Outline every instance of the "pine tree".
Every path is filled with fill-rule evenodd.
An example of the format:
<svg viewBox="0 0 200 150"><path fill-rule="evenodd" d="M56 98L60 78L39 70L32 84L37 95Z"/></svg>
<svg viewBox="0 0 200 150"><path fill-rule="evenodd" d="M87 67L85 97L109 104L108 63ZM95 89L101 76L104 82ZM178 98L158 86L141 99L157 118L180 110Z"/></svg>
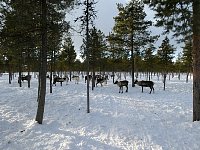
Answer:
<svg viewBox="0 0 200 150"><path fill-rule="evenodd" d="M162 69L163 74L164 78L164 89L165 91L166 75L171 71L172 65L173 67L173 63L172 59L174 58L174 54L175 50L173 46L174 45L170 45L168 37L166 36L164 40L163 39L162 43L157 52L158 59L160 66Z"/></svg>
<svg viewBox="0 0 200 150"><path fill-rule="evenodd" d="M145 68L147 71L147 76L150 81L150 73L154 70L156 66L155 65L155 56L153 54L156 48L155 48L153 44L150 44L149 46L144 53L144 58Z"/></svg>
<svg viewBox="0 0 200 150"><path fill-rule="evenodd" d="M81 26L80 24L81 30L81 32L85 31L86 43L86 51L87 55L86 53L87 69L87 78L89 79L89 72L90 68L89 59L89 30L90 26L93 26L93 22L96 17L96 13L94 5L97 3L93 0L90 0L90 3L89 0L84 0L82 4L81 2L81 4L86 7L83 10L83 15L77 18L75 21L81 21ZM89 81L88 79L87 81L87 113L90 113L89 100Z"/></svg>
<svg viewBox="0 0 200 150"><path fill-rule="evenodd" d="M115 24L113 29L114 33L119 34L122 39L124 42L124 47L127 47L123 50L129 50L131 54L130 53L131 57L132 83L132 87L134 87L135 86L134 81L134 69L135 71L134 64L134 57L135 53L139 53L141 46L144 46L150 39L149 33L147 30L150 25L151 25L151 21L147 21L145 20L146 14L144 11L144 5L142 1L136 0L132 0L125 6L121 5L123 4L119 4L117 5L118 11L118 16L115 17Z"/></svg>
<svg viewBox="0 0 200 150"><path fill-rule="evenodd" d="M183 52L181 53L183 53L182 58L182 60L184 64L185 68L187 68L187 72L190 72L192 69L192 61L193 63L192 54L192 43L187 41L186 40L185 45L183 48Z"/></svg>
<svg viewBox="0 0 200 150"><path fill-rule="evenodd" d="M157 55L159 59L160 64L163 68L163 71L167 73L170 72L170 69L173 63L174 54L175 50L173 46L173 45L170 44L169 41L168 37L164 37L166 38L162 41L162 43L157 52Z"/></svg>
<svg viewBox="0 0 200 150"><path fill-rule="evenodd" d="M186 81L187 83L188 81L189 74L192 70L192 64L193 60L192 55L192 45L191 41L186 41L185 43L185 47L183 49L183 53L182 60L183 64L186 69L187 74Z"/></svg>
<svg viewBox="0 0 200 150"><path fill-rule="evenodd" d="M199 51L200 47L199 45L200 41L200 27L199 29L200 23L200 1L198 0L194 0L174 1L168 0L164 1L160 0L144 0L146 4L150 4L151 8L155 10L156 10L156 18L161 20L161 22L157 21L160 25L165 27L166 31L171 31L173 30L176 34L177 35L182 35L183 37L187 37L187 35L191 35L190 33L194 34L193 35L193 66L193 121L200 121L200 96L199 98L200 92L200 75L199 77L200 71L200 49Z"/></svg>
<svg viewBox="0 0 200 150"><path fill-rule="evenodd" d="M77 54L76 56L76 54L73 42L72 41L71 37L66 37L64 41L63 50L61 54L61 62L62 60L65 65L66 63L70 74L69 77L71 78L69 78L71 82L72 67L73 67Z"/></svg>
<svg viewBox="0 0 200 150"><path fill-rule="evenodd" d="M92 87L92 91L95 84L95 72L97 71L97 67L99 69L101 67L100 65L102 62L104 56L104 52L106 48L106 45L105 36L101 31L96 29L96 27L93 27L93 28L89 30L88 44L89 56L89 61L93 74ZM83 45L81 47L82 52L82 56L83 60L85 58L87 54L86 47L87 42L85 38L83 41Z"/></svg>
<svg viewBox="0 0 200 150"><path fill-rule="evenodd" d="M48 4L46 0L39 1L39 0L32 1L30 0L23 1L25 0L20 0L16 1L12 0L11 1L3 0L0 4L5 3L1 7L4 5L2 13L3 18L5 18L3 25L0 31L0 37L1 35L0 42L4 48L12 53L7 53L17 57L12 57L21 60L22 53L25 52L27 56L31 57L32 56L37 56L34 62L38 62L38 66L34 68L39 68L39 76L38 99L38 109L36 119L41 125L43 119L46 85L47 60L47 52L48 54L47 44L50 49L56 45L58 45L63 32L66 31L66 27L70 25L64 21L66 9L70 7L74 4L75 0L50 1L49 0ZM57 37L57 39L53 39L52 36ZM49 43L57 43L53 45L53 46ZM55 32L57 34L51 34ZM21 63L19 60L19 66Z"/></svg>

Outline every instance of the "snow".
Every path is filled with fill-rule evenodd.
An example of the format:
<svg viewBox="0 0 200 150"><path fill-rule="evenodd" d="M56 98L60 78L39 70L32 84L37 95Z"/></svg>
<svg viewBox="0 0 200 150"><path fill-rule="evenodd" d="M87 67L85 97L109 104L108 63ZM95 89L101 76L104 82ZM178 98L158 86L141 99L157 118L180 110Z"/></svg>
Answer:
<svg viewBox="0 0 200 150"><path fill-rule="evenodd" d="M162 79L158 80L154 75L152 80L155 82L155 93L149 94L150 88L144 88L143 94L140 86L132 87L130 83L128 93L118 93L119 88L110 79L106 85L96 87L94 91L90 90L90 113L86 112L87 101L86 84L81 77L79 84L75 84L73 80L67 84L53 86L53 93L49 93L49 82L47 79L47 90L44 117L42 126L36 122L35 119L37 108L37 78L31 78L31 88L26 87L28 82L24 81L23 86L19 87L16 76L11 84L8 84L8 75L4 74L0 79L0 150L64 150L68 149L73 150L200 150L200 122L192 122L192 78L187 84L185 81L185 74L181 75L181 81L176 76L167 81L165 92L163 89L163 84ZM143 75L139 80L144 79ZM126 78L131 81L129 76Z"/></svg>

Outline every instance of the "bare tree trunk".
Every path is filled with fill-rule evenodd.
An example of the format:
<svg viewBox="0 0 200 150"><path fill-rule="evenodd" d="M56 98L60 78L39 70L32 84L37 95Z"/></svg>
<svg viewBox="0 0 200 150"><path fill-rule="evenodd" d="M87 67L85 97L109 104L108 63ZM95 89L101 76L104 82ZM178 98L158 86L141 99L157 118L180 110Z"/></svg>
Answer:
<svg viewBox="0 0 200 150"><path fill-rule="evenodd" d="M90 108L89 93L89 68L90 70L89 64L90 66L89 59L89 0L85 1L87 2L87 4L86 8L87 6L86 11L86 44L87 58L87 113L90 113Z"/></svg>
<svg viewBox="0 0 200 150"><path fill-rule="evenodd" d="M114 67L112 73L113 85L115 81L114 69Z"/></svg>
<svg viewBox="0 0 200 150"><path fill-rule="evenodd" d="M200 73L200 27L200 1L198 0L193 0L193 71L194 75L193 80L193 121L200 121L200 75L199 77Z"/></svg>
<svg viewBox="0 0 200 150"><path fill-rule="evenodd" d="M164 89L165 91L166 84L166 80L167 74L165 72L163 76Z"/></svg>
<svg viewBox="0 0 200 150"><path fill-rule="evenodd" d="M22 87L22 79L21 81L22 77L22 67L20 59L19 61L19 74L18 79L19 87Z"/></svg>
<svg viewBox="0 0 200 150"><path fill-rule="evenodd" d="M95 75L95 71L93 66L92 79L92 90L94 90L95 84L95 77L96 79Z"/></svg>
<svg viewBox="0 0 200 150"><path fill-rule="evenodd" d="M188 83L189 73L190 72L187 72L186 77L186 83Z"/></svg>
<svg viewBox="0 0 200 150"><path fill-rule="evenodd" d="M132 87L135 87L134 81L135 79L134 78L135 68L134 64L135 65L134 59L134 55L133 44L133 36L131 33L131 61L132 75Z"/></svg>
<svg viewBox="0 0 200 150"><path fill-rule="evenodd" d="M9 70L9 84L11 84L12 78L12 73L10 69ZM9 67L10 67L10 66L9 65Z"/></svg>
<svg viewBox="0 0 200 150"><path fill-rule="evenodd" d="M7 63L9 75L8 78L9 84L11 84L12 78L11 66L10 61L11 57L10 59L8 59Z"/></svg>
<svg viewBox="0 0 200 150"><path fill-rule="evenodd" d="M39 77L40 79L40 94L38 95L39 97L37 113L36 117L36 121L40 124L42 124L44 111L45 100L46 90L46 79L47 61L47 4L46 0L41 0L42 12L42 40L41 59L41 69Z"/></svg>
<svg viewBox="0 0 200 150"><path fill-rule="evenodd" d="M28 77L30 77L30 61L29 63L30 59L29 61L30 57L30 53L28 49L28 56L27 54L28 62L27 60L28 73ZM29 78L28 81L28 88L30 88L30 82L31 78Z"/></svg>
<svg viewBox="0 0 200 150"><path fill-rule="evenodd" d="M50 82L49 87L50 85L50 93L52 93L52 85L53 73L53 69L54 71L53 66L53 64L54 60L53 62L54 58L54 50L51 50L51 56L50 69L50 77L49 75Z"/></svg>

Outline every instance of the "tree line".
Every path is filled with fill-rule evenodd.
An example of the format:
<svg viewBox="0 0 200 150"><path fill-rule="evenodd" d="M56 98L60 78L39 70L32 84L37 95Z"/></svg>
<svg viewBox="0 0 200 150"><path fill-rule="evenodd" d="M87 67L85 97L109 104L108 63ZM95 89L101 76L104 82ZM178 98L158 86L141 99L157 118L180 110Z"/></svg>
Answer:
<svg viewBox="0 0 200 150"><path fill-rule="evenodd" d="M200 23L200 17L199 13L200 3L198 0L173 1L167 0L164 2L161 0L132 0L125 4L117 4L118 14L114 18L115 23L109 35L105 35L101 30L96 28L93 21L98 14L95 10L96 1L92 0L89 4L89 0L81 2L77 0L63 0L59 1L47 0L20 0L16 1L12 0L1 0L0 5L0 72L9 72L9 83L11 83L13 72L19 72L19 78L22 72L31 72L29 71L39 72L38 102L43 102L40 106L44 106L45 92L46 86L44 82L47 71L53 72L58 71L83 71L87 70L89 64L89 71L93 72L100 71L129 71L132 75L132 85L134 88L134 76L135 72L146 72L149 74L153 72L161 72L164 74L171 72L192 72L194 77L194 115L193 121L200 121L199 88L200 80L198 75L200 71L199 66L199 48L200 32L198 27ZM81 5L87 4L87 9L79 19L82 23L79 28L84 29L83 43L80 48L82 61L78 60L71 32L72 27L70 23L64 20L69 11ZM160 35L152 35L150 28L151 26L164 27L163 33L165 37L160 46L156 49L155 44ZM182 52L175 58L176 47L170 43L169 34L172 30L174 34L173 37L179 42L185 43ZM155 11L156 24L150 20L146 20L146 13L143 9L146 4Z"/></svg>

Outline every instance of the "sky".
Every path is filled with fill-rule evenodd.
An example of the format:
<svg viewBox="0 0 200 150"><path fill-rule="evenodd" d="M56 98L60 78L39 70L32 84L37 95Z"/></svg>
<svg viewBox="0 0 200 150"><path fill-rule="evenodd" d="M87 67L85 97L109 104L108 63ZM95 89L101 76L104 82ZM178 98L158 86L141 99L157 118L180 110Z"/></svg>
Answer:
<svg viewBox="0 0 200 150"><path fill-rule="evenodd" d="M90 87L90 113L86 112L87 97L86 84L84 80L81 76L78 85L73 81L59 85L53 86L53 93L49 93L49 79L47 79L47 89L44 116L42 125L38 124L35 120L37 110L38 80L33 72L31 82L31 88L27 87L27 81L24 81L21 88L17 82L18 74L14 74L14 78L11 84L8 83L8 75L7 73L0 76L0 149L3 150L199 150L200 146L200 122L192 122L192 110L193 106L192 97L192 76L190 76L188 84L186 81L186 74L181 74L179 81L177 73L173 78L167 75L166 88L164 92L163 87L162 76L153 76L151 80L154 82L154 93L149 94L150 89L146 87L142 94L140 86L131 87L131 76L127 73L121 73L121 80L125 79L129 81L129 87L128 92L118 93L119 87L115 84L113 84L110 75L107 84L99 85L92 92ZM144 74L139 74L138 80L145 80Z"/></svg>
<svg viewBox="0 0 200 150"><path fill-rule="evenodd" d="M95 10L97 11L97 17L95 20L95 26L99 29L106 35L108 35L110 31L111 32L114 25L114 21L113 17L117 16L118 12L117 8L116 3L120 3L125 4L129 1L127 0L98 0L96 6ZM79 30L80 28L78 23L74 23L74 21L73 20L79 16L81 16L82 10L81 8L80 8L73 11L72 11L70 15L68 15L67 20L71 21L72 24L75 29L75 30ZM79 54L80 50L80 47L82 43L82 38L79 33L73 32L73 34L72 38L74 42L75 48L77 53ZM145 7L145 10L147 14L146 20L153 20L154 16L154 12L147 7ZM160 35L162 32L162 28L154 27L151 28L152 35ZM171 44L173 44L175 48L177 48L176 56L180 51L180 45L177 44L175 40L176 39L170 39ZM158 42L155 43L156 47L159 47L161 44L165 36L162 36L161 34L161 36L158 41Z"/></svg>

